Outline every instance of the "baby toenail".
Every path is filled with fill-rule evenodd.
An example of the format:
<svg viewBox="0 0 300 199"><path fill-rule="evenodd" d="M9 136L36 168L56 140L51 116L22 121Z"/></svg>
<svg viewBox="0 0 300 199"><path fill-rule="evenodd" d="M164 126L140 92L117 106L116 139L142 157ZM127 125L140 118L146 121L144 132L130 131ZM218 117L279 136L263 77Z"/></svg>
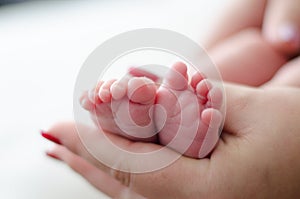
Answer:
<svg viewBox="0 0 300 199"><path fill-rule="evenodd" d="M126 93L126 89L122 86L118 84L114 85L112 85L111 90L112 97L116 100L118 100L122 98L125 94Z"/></svg>
<svg viewBox="0 0 300 199"><path fill-rule="evenodd" d="M110 98L110 92L109 91L105 89L106 90L101 90L99 94L100 99L104 101L104 102L108 102Z"/></svg>
<svg viewBox="0 0 300 199"><path fill-rule="evenodd" d="M91 102L95 103L95 95L94 90L90 90L88 93L88 97Z"/></svg>

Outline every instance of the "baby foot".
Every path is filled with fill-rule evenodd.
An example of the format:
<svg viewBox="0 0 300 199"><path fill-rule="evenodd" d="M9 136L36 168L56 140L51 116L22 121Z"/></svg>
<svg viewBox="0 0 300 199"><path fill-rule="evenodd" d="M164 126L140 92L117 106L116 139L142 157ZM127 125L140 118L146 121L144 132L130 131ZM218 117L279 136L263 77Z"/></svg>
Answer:
<svg viewBox="0 0 300 199"><path fill-rule="evenodd" d="M212 85L202 74L196 73L192 78L190 83L188 83L187 67L182 63L175 63L165 78L163 83L158 90L153 81L148 78L142 77L126 77L118 81L112 80L105 82L101 81L92 91L85 93L81 99L81 103L84 108L90 111L94 120L103 130L118 134L137 141L146 141L155 142L157 139L156 132L159 131L158 137L161 144L169 147L188 156L196 158L202 158L208 155L218 141L219 135L219 130L223 117L219 110L222 104L222 94L220 90ZM148 76L145 71L138 69L129 72L134 76Z"/></svg>
<svg viewBox="0 0 300 199"><path fill-rule="evenodd" d="M223 118L221 113L219 110L222 103L222 94L220 90L212 85L202 74L196 73L192 78L190 84L188 82L187 68L185 64L177 62L179 63L174 64L161 85L157 92L156 101L156 106L154 112L154 119L157 129L161 129L159 132L159 142L163 145L167 145L177 151L184 154L184 155L196 158L202 158L208 155L218 141L219 135L219 129Z"/></svg>
<svg viewBox="0 0 300 199"><path fill-rule="evenodd" d="M100 81L94 89L84 94L81 99L81 104L85 109L89 110L94 121L102 130L120 135L121 135L135 141L143 141L156 142L157 137L154 123L152 119L153 115L153 107L156 95L156 86L153 81L145 77L131 77L127 76L120 80L110 80L105 82Z"/></svg>

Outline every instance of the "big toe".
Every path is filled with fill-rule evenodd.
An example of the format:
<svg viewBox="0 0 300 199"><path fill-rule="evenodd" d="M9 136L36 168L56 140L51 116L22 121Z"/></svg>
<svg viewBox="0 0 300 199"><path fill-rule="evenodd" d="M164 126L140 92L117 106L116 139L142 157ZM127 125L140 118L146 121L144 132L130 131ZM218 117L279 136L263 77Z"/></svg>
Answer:
<svg viewBox="0 0 300 199"><path fill-rule="evenodd" d="M140 104L153 104L155 100L156 92L156 86L154 82L148 78L144 77L134 77L128 81L128 88L127 93L128 97L132 102Z"/></svg>
<svg viewBox="0 0 300 199"><path fill-rule="evenodd" d="M171 89L178 90L182 90L186 89L188 85L187 76L187 67L184 63L180 62L176 62L171 68L167 74L165 80L164 79L164 84Z"/></svg>
<svg viewBox="0 0 300 199"><path fill-rule="evenodd" d="M215 146L218 141L220 134L220 130L222 123L223 119L224 119L220 111L217 110L212 108L207 108L209 109L204 110L201 115L201 120L205 126L204 129L207 129L206 133L205 138L199 152L198 157L201 158L202 158L208 155L212 150Z"/></svg>
<svg viewBox="0 0 300 199"><path fill-rule="evenodd" d="M223 94L221 89L217 87L214 87L209 91L208 96L208 102L206 106L209 107L217 109L220 109L222 107L223 101Z"/></svg>

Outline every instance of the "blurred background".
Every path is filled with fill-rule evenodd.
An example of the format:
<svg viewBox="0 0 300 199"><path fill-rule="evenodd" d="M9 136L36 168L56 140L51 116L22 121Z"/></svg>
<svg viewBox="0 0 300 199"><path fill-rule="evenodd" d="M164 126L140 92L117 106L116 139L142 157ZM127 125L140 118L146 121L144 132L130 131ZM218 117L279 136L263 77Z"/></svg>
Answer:
<svg viewBox="0 0 300 199"><path fill-rule="evenodd" d="M215 21L220 10L230 0L213 0L209 1L189 0L154 0L150 1L138 0L64 1L42 1L0 0L0 90L1 94L0 107L0 198L11 199L41 199L64 198L80 199L108 198L93 188L78 175L73 172L65 165L57 161L47 158L44 153L52 144L42 139L39 133L40 129L46 129L53 123L62 120L69 120L73 118L72 108L73 98L73 89L77 74L81 66L89 54L104 41L117 34L137 28L162 28L176 31L200 43L205 40L206 35L210 34L209 28Z"/></svg>

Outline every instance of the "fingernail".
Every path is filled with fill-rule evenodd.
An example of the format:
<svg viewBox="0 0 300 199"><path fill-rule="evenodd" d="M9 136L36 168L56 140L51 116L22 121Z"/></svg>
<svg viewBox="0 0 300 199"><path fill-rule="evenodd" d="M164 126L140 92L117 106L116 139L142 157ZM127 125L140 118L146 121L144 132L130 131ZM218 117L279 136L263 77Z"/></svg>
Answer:
<svg viewBox="0 0 300 199"><path fill-rule="evenodd" d="M44 131L41 130L41 135L48 140L49 140L57 144L61 145L61 143L59 139L49 134Z"/></svg>
<svg viewBox="0 0 300 199"><path fill-rule="evenodd" d="M300 33L298 28L294 25L290 23L287 23L283 25L278 29L278 37L281 41L286 43L290 43L298 47L300 46Z"/></svg>
<svg viewBox="0 0 300 199"><path fill-rule="evenodd" d="M61 160L60 161L62 160L57 156L53 154L52 153L47 151L46 154L47 156L57 160Z"/></svg>

